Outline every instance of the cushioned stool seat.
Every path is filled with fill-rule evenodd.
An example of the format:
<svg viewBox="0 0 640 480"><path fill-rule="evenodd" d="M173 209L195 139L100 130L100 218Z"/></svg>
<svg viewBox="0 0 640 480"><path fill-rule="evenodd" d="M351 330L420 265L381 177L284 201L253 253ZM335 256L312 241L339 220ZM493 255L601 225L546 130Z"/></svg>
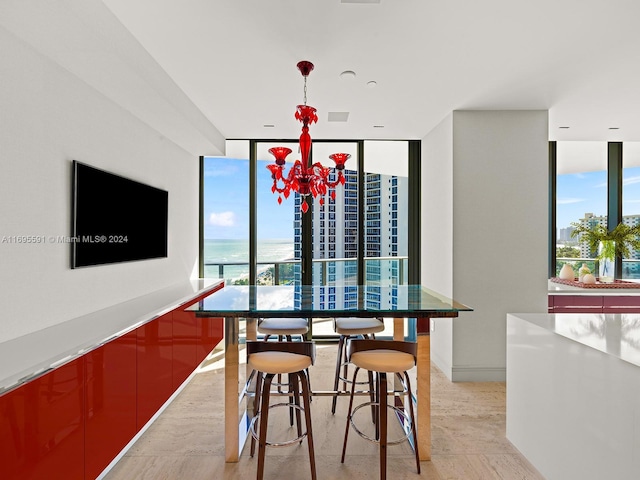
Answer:
<svg viewBox="0 0 640 480"><path fill-rule="evenodd" d="M309 368L311 365L311 358L307 356L293 353L277 351L267 351L253 354L249 356L248 364L253 369L263 373L284 374L288 374Z"/></svg>
<svg viewBox="0 0 640 480"><path fill-rule="evenodd" d="M352 354L350 358L351 362L360 368L377 372L383 371L397 373L409 370L415 366L415 360L413 356L409 354L392 350L379 349L381 350L357 352Z"/></svg>
<svg viewBox="0 0 640 480"><path fill-rule="evenodd" d="M259 321L257 327L258 333L264 334L267 338L272 335L283 336L288 337L292 335L303 335L307 333L309 329L308 324L308 320L305 318L264 318Z"/></svg>
<svg viewBox="0 0 640 480"><path fill-rule="evenodd" d="M381 332L384 330L384 325L379 318L369 318L348 317L344 318L335 318L335 332L339 334L348 336L355 335L362 335L373 334Z"/></svg>

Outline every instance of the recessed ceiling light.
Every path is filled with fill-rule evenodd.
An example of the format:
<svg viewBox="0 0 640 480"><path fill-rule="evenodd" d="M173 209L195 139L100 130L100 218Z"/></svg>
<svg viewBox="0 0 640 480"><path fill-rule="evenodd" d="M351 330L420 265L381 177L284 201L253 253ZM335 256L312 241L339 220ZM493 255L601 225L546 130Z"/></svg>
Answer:
<svg viewBox="0 0 640 480"><path fill-rule="evenodd" d="M561 126L557 128L561 129L568 129L571 127L565 126Z"/></svg>
<svg viewBox="0 0 640 480"><path fill-rule="evenodd" d="M273 124L264 124L263 127L266 128L273 128L276 126Z"/></svg>
<svg viewBox="0 0 640 480"><path fill-rule="evenodd" d="M341 0L341 3L346 4L379 4L381 0Z"/></svg>
<svg viewBox="0 0 640 480"><path fill-rule="evenodd" d="M620 128L618 127L609 127L609 130L617 130Z"/></svg>
<svg viewBox="0 0 640 480"><path fill-rule="evenodd" d="M352 79L356 77L356 73L355 72L350 70L347 70L340 73L340 77L343 79Z"/></svg>
<svg viewBox="0 0 640 480"><path fill-rule="evenodd" d="M370 81L366 83L367 87L372 88L376 87L377 86L377 82L375 81Z"/></svg>
<svg viewBox="0 0 640 480"><path fill-rule="evenodd" d="M384 125L373 125L373 128L384 128Z"/></svg>

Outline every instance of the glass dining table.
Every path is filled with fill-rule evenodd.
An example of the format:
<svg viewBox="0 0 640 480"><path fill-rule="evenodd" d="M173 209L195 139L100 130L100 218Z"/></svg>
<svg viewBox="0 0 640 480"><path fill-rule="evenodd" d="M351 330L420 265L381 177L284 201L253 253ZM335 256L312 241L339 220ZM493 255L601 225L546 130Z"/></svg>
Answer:
<svg viewBox="0 0 640 480"><path fill-rule="evenodd" d="M284 318L376 317L393 318L393 340L404 340L405 322L409 319L415 319L415 331L418 350L416 366L417 387L416 391L419 453L421 460L431 460L430 326L430 318L454 318L464 311L472 311L470 307L419 285L395 285L385 286L373 285L355 286L351 285L273 286L260 285L256 286L227 285L187 309L197 316L224 317L225 379L225 462L237 462L246 438L247 423L241 412L241 397L239 371L240 323L244 321L244 334L247 340L255 340L257 319L273 317Z"/></svg>

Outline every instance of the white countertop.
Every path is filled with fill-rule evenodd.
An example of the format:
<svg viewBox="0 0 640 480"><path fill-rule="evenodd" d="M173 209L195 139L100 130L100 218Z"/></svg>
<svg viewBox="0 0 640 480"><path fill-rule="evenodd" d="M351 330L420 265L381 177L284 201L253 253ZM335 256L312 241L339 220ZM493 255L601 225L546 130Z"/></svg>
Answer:
<svg viewBox="0 0 640 480"><path fill-rule="evenodd" d="M182 305L189 300L215 288L223 280L213 279L196 279L174 285L62 323L42 330L0 343L0 394L41 375L54 368L69 362L109 341L130 331Z"/></svg>
<svg viewBox="0 0 640 480"><path fill-rule="evenodd" d="M577 313L559 314L523 314L508 314L579 343L585 345L634 365L640 366L640 314L581 314Z"/></svg>
<svg viewBox="0 0 640 480"><path fill-rule="evenodd" d="M557 283L550 280L548 280L548 293L554 295L569 295L602 296L640 296L640 288L585 288ZM634 281L634 283L640 283L640 282Z"/></svg>

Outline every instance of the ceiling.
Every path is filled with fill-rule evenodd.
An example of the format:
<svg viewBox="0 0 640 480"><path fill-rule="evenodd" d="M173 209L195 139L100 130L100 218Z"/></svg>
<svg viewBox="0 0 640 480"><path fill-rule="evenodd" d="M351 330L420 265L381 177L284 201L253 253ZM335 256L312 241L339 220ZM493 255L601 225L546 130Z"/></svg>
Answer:
<svg viewBox="0 0 640 480"><path fill-rule="evenodd" d="M302 59L316 64L308 79L308 104L318 108L319 121L311 130L313 138L421 139L451 111L471 109L549 109L550 140L640 140L640 3L635 0L386 0L372 1L308 0L102 0L112 12L226 138L295 138L300 127L293 117L295 106L303 101L303 79L295 65ZM328 122L329 112L348 112L347 122ZM341 71L355 71L355 77L341 78Z"/></svg>
<svg viewBox="0 0 640 480"><path fill-rule="evenodd" d="M301 126L294 118L295 106L303 102L303 79L295 64L306 59L316 64L308 79L308 104L317 108L319 121L310 127L313 139L422 139L452 111L486 109L540 109L549 111L549 140L566 141L640 141L640 1L631 0L377 0L261 0L30 0L1 0L0 5L0 28L27 44L196 156L222 153L225 138L296 139ZM346 114L347 121L329 122L329 114ZM343 71L354 71L355 76L340 77Z"/></svg>

